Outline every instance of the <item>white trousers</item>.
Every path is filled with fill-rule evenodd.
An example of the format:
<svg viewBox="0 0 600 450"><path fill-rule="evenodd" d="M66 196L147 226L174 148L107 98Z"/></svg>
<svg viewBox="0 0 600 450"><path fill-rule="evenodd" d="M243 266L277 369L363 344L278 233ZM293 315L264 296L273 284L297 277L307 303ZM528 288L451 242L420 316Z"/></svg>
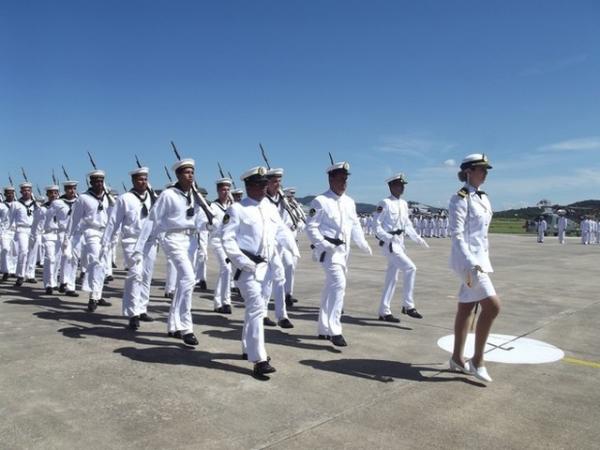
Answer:
<svg viewBox="0 0 600 450"><path fill-rule="evenodd" d="M22 278L26 278L27 272L27 259L29 251L29 245L30 229L26 228L20 228L15 231L14 238L14 242L16 257L16 273L17 277Z"/></svg>
<svg viewBox="0 0 600 450"><path fill-rule="evenodd" d="M263 285L263 295L264 303L263 307L264 317L267 317L268 313L268 306L272 292L274 296L275 312L275 316L278 321L288 317L285 302L285 274L283 264L280 256L278 252L274 252L269 264Z"/></svg>
<svg viewBox="0 0 600 450"><path fill-rule="evenodd" d="M558 233L558 239L560 244L564 244L565 242L565 237L566 233L565 230L559 230Z"/></svg>
<svg viewBox="0 0 600 450"><path fill-rule="evenodd" d="M291 295L293 294L295 275L297 260L290 251L285 249L281 249L281 254L282 262L284 267L285 283L285 293Z"/></svg>
<svg viewBox="0 0 600 450"><path fill-rule="evenodd" d="M62 240L58 237L57 233L49 233L44 235L42 239L45 250L44 252L43 275L43 282L45 289L50 287L55 288L58 284L58 267L61 254L61 244Z"/></svg>
<svg viewBox="0 0 600 450"><path fill-rule="evenodd" d="M173 332L180 331L184 334L193 332L193 325L191 309L192 305L192 296L195 284L195 276L191 258L189 252L191 242L194 236L181 233L167 233L163 239L163 247L166 257L173 263L176 274L176 285L174 298L169 311L168 326L168 331Z"/></svg>
<svg viewBox="0 0 600 450"><path fill-rule="evenodd" d="M231 305L231 289L230 289L232 277L232 269L231 264L226 261L228 261L227 256L222 247L217 247L211 246L217 262L219 274L215 286L213 299L214 303L214 309L219 308L225 305Z"/></svg>
<svg viewBox="0 0 600 450"><path fill-rule="evenodd" d="M322 264L325 274L325 285L321 295L321 299L318 326L318 334L333 336L342 334L341 313L343 306L346 284L346 268L340 264L335 264L331 263L331 256L328 254Z"/></svg>
<svg viewBox="0 0 600 450"><path fill-rule="evenodd" d="M539 243L543 243L544 241L544 231L540 230L538 232L538 241Z"/></svg>
<svg viewBox="0 0 600 450"><path fill-rule="evenodd" d="M100 261L101 242L103 231L95 229L87 229L84 233L85 241L83 245L82 252L85 256L86 264L86 274L82 286L82 290L86 292L90 292L90 299L99 300L102 296L106 271L107 255ZM109 249L104 249L108 253Z"/></svg>
<svg viewBox="0 0 600 450"><path fill-rule="evenodd" d="M74 242L68 242L66 249L67 250L61 251L60 266L60 283L65 285L66 291L75 291L76 287L76 278L78 261L78 257L81 252L81 245L79 242L76 246ZM60 236L62 236L61 232Z"/></svg>
<svg viewBox="0 0 600 450"><path fill-rule="evenodd" d="M257 281L254 275L247 272L242 272L238 280L238 286L245 303L245 309L244 324L242 334L242 352L248 354L248 360L254 363L267 360L267 355L265 347L263 318L264 310L263 283Z"/></svg>
<svg viewBox="0 0 600 450"><path fill-rule="evenodd" d="M166 269L165 284L164 291L166 294L170 294L174 293L176 285L177 277L177 272L173 263L167 258Z"/></svg>
<svg viewBox="0 0 600 450"><path fill-rule="evenodd" d="M124 288L122 304L122 314L127 317L138 316L146 312L150 297L150 292L152 277L157 251L157 245L148 241L143 250L143 259L141 264L135 264L132 258L135 248L135 242L122 242L123 258L124 264L128 269L124 284Z"/></svg>
<svg viewBox="0 0 600 450"><path fill-rule="evenodd" d="M397 284L399 273L403 272L403 299L402 306L408 308L414 308L414 302L413 295L416 271L416 266L401 248L393 248L393 252L389 252L389 243L383 246L383 251L388 260L388 265L379 310L379 315L383 316L391 314L391 303ZM394 245L399 247L399 243Z"/></svg>
<svg viewBox="0 0 600 450"><path fill-rule="evenodd" d="M43 249L42 238L39 234L36 239L32 243L31 238L29 244L29 249L27 257L26 266L25 278L31 279L35 278L35 274L36 264L41 253L43 253Z"/></svg>
<svg viewBox="0 0 600 450"><path fill-rule="evenodd" d="M14 231L10 230L3 230L0 239L0 272L5 273L14 274L16 270L16 256L14 244Z"/></svg>

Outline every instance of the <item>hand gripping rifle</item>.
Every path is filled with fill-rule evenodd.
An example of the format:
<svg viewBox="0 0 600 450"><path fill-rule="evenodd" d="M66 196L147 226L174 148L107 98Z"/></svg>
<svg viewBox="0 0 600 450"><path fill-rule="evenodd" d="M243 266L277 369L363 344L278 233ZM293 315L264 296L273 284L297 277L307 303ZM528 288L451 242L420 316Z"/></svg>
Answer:
<svg viewBox="0 0 600 450"><path fill-rule="evenodd" d="M150 193L151 197L153 197L153 201L155 201L157 198L158 197L152 187L149 181L147 185L148 186L148 190ZM140 167L141 169L142 165L139 160L137 155L135 155L136 163L139 169Z"/></svg>
<svg viewBox="0 0 600 450"><path fill-rule="evenodd" d="M107 189L105 181L103 181L103 186L106 197L107 196L110 206L114 205L115 201L115 200ZM98 170L95 162L92 156L89 151L87 153L92 166L94 170ZM86 183L87 181L87 176L86 178Z"/></svg>
<svg viewBox="0 0 600 450"><path fill-rule="evenodd" d="M226 178L224 174L224 172L219 162L217 162L221 178ZM228 192L228 199L230 203L231 204L235 203L234 202L231 192ZM234 181L232 180L231 180L232 182Z"/></svg>
<svg viewBox="0 0 600 450"><path fill-rule="evenodd" d="M29 181L27 177L26 173L23 167L21 167L21 169L24 181L29 183ZM34 193L32 188L31 190L32 199L35 203L37 201Z"/></svg>
<svg viewBox="0 0 600 450"><path fill-rule="evenodd" d="M293 227L294 229L297 228L298 222L303 219L299 217L297 213L290 205L280 187L278 193L281 199L281 202L284 209L289 215L292 221ZM261 143L259 145L263 159L266 163L267 169L271 170L271 167L265 151Z"/></svg>
<svg viewBox="0 0 600 450"><path fill-rule="evenodd" d="M191 188L195 198L200 206L203 210L207 217L209 225L212 226L214 217L214 215L211 211L209 206L204 197L199 191L198 186L195 180L194 181ZM171 145L177 159L181 161L181 157L173 141L171 141Z"/></svg>

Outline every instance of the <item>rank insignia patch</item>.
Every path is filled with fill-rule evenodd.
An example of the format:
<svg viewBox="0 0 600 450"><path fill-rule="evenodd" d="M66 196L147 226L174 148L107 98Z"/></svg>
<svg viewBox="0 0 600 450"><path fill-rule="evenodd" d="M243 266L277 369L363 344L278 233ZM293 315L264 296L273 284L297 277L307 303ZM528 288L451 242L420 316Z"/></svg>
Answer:
<svg viewBox="0 0 600 450"><path fill-rule="evenodd" d="M222 224L227 224L230 220L230 216L227 214L225 214L223 218Z"/></svg>

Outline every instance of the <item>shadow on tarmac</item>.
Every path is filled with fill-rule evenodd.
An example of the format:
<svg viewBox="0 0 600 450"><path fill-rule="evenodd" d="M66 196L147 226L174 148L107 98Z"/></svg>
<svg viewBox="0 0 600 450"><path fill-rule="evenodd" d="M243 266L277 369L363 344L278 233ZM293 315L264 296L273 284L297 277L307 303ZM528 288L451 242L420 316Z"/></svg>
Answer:
<svg viewBox="0 0 600 450"><path fill-rule="evenodd" d="M396 379L423 382L462 382L479 387L486 387L486 385L464 377L425 377L421 372L447 372L454 373L447 370L442 370L435 368L424 366L415 366L411 364L395 361L371 359L348 359L344 358L330 361L306 360L299 361L301 364L312 367L315 369L332 372L385 383L392 382Z"/></svg>

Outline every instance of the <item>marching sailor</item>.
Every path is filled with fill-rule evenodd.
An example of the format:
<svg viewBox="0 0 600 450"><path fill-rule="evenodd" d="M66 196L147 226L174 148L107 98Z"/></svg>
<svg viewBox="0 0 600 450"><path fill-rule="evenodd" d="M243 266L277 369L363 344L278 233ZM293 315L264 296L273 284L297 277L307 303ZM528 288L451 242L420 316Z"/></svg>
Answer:
<svg viewBox="0 0 600 450"><path fill-rule="evenodd" d="M313 199L306 228L307 234L314 250L314 255L322 265L325 275L325 285L322 291L318 324L318 336L323 339L330 339L335 346L346 346L347 344L342 334L341 318L347 278L347 267L350 250L350 238L354 241L358 247L366 253L372 256L372 251L366 240L357 215L355 203L349 196L345 194L350 165L346 162L339 162L331 165L327 170L330 189Z"/></svg>
<svg viewBox="0 0 600 450"><path fill-rule="evenodd" d="M191 310L192 304L192 296L195 284L195 274L190 249L198 231L208 227L207 215L202 212L201 199L194 182L195 164L194 159L182 159L173 164L173 171L176 175L177 182L174 186L163 191L150 212L149 218L144 224L135 246L135 250L132 256L132 264L141 265L144 253L148 242L152 242L160 236L160 242L166 256L170 261L176 274L176 285L173 300L170 307L168 322L168 336L180 339L185 343L192 346L198 345L198 341L193 331L193 323Z"/></svg>
<svg viewBox="0 0 600 450"><path fill-rule="evenodd" d="M15 189L11 186L4 187L4 201L0 205L0 271L2 274L2 281L6 281L10 275L14 275L16 271L16 260L14 250L14 227L12 227L10 221L11 211L15 201Z"/></svg>
<svg viewBox="0 0 600 450"><path fill-rule="evenodd" d="M115 240L115 236L120 233L124 264L127 269L127 274L124 284L122 308L124 316L129 318L129 328L136 331L140 326L140 321L152 322L153 318L147 314L153 270L157 252L157 246L156 239L147 241L142 251L143 259L142 264L136 264L133 259L136 243L142 228L147 219L156 200L153 192L149 187L148 179L149 169L145 167L141 167L129 172L133 186L131 190L119 196L113 209L102 238L102 248L107 250ZM102 254L101 259L107 256Z"/></svg>
<svg viewBox="0 0 600 450"><path fill-rule="evenodd" d="M243 357L254 363L254 376L263 376L276 370L270 365L264 342L264 290L270 263L277 253L276 246L280 244L290 250L294 255L300 256L295 240L270 203L265 197L267 184L266 171L265 167L254 167L246 172L240 177L245 184L247 197L240 201L231 205L223 219L223 230L222 239L223 247L236 270L234 275L245 303L245 316L242 337L242 347Z"/></svg>
<svg viewBox="0 0 600 450"><path fill-rule="evenodd" d="M33 198L32 193L32 185L28 182L24 182L20 184L21 198L16 202L14 202L11 208L9 228L14 228L14 244L17 261L16 270L17 279L15 283L16 286L21 286L27 275L27 282L36 282L32 275L27 273L27 258L29 251L29 247L32 224L33 224L34 214L39 207Z"/></svg>
<svg viewBox="0 0 600 450"><path fill-rule="evenodd" d="M455 319L454 351L449 363L450 369L468 373L483 381L492 382L483 361L486 342L493 322L500 310L500 302L489 275L493 270L490 260L488 242L488 230L492 216L491 204L486 194L479 189L486 179L490 166L487 157L483 154L470 154L463 160L458 174L459 180L466 183L450 200L449 209L450 230L452 241L450 259L450 266L460 278L462 282L458 296L459 303ZM473 310L478 303L482 310L476 325L474 357L468 362L464 360L464 348L469 326L469 319Z"/></svg>
<svg viewBox="0 0 600 450"><path fill-rule="evenodd" d="M62 183L63 185L64 194L52 203L49 209L51 215L57 219L59 237L62 245L60 256L59 292L71 297L78 297L79 295L76 291L76 280L78 260L78 256L81 252L81 245L73 250L71 240L65 238L71 219L74 205L78 198L77 191L77 186L78 182L73 180L67 180Z"/></svg>
<svg viewBox="0 0 600 450"><path fill-rule="evenodd" d="M537 221L537 242L539 243L543 243L544 239L545 233L548 227L547 223L543 216L539 216L538 220Z"/></svg>
<svg viewBox="0 0 600 450"><path fill-rule="evenodd" d="M557 212L559 216L557 223L558 231L558 239L560 244L564 244L565 243L565 239L567 224L566 211L564 210L559 210Z"/></svg>
<svg viewBox="0 0 600 450"><path fill-rule="evenodd" d="M92 170L88 175L90 187L86 192L79 196L73 207L71 220L66 235L72 249L72 258L77 256L77 249L81 248L81 255L85 254L85 261L82 260L82 266L87 267L83 281L82 290L89 293L88 312L94 312L98 306L110 306L111 303L102 298L107 263L105 253L101 251L101 240L114 204L114 200L108 193L104 184L105 172L101 170Z"/></svg>
<svg viewBox="0 0 600 450"><path fill-rule="evenodd" d="M282 261L284 265L285 273L285 292L286 306L290 307L298 301L293 295L296 268L298 260L286 249L282 249ZM297 235L305 230L306 216L302 208L295 198L296 189L292 187L284 188L284 193L290 205L297 214L299 219L295 228L289 213L285 212L284 221L288 226L297 242Z"/></svg>
<svg viewBox="0 0 600 450"><path fill-rule="evenodd" d="M59 195L59 186L55 185L50 185L45 188L48 201L39 208L40 213L36 215L32 228L32 233L31 240L36 240L41 234L42 244L44 247L43 282L46 294L51 295L58 286L58 264L60 260L62 240L64 236L60 236L58 220L56 217L56 211L52 206Z"/></svg>
<svg viewBox="0 0 600 450"><path fill-rule="evenodd" d="M376 229L375 233L380 242L382 250L388 261L388 265L379 310L379 320L397 323L401 320L392 315L391 308L391 303L396 287L399 273L403 272L403 298L402 313L421 320L423 316L416 310L413 297L416 269L415 265L405 252L404 239L405 234L415 242L427 248L429 247L425 240L418 235L413 226L408 214L408 204L402 197L407 181L401 172L386 179L391 195L378 204L375 225Z"/></svg>

